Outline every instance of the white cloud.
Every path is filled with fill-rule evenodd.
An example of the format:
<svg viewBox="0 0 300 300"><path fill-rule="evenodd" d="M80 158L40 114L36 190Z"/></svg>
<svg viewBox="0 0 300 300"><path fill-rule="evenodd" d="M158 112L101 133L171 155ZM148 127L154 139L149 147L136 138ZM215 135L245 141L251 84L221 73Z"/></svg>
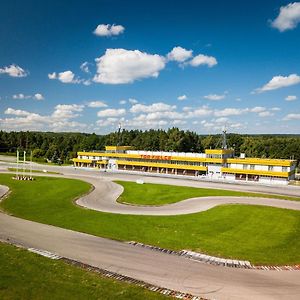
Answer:
<svg viewBox="0 0 300 300"><path fill-rule="evenodd" d="M273 107L272 109L271 107L271 111L281 111L281 108L277 107Z"/></svg>
<svg viewBox="0 0 300 300"><path fill-rule="evenodd" d="M266 111L266 108L264 107L257 106L248 110L251 112L258 113L260 113Z"/></svg>
<svg viewBox="0 0 300 300"><path fill-rule="evenodd" d="M15 94L13 95L13 99L28 99L32 96L28 95L24 95L23 93L18 93L20 94Z"/></svg>
<svg viewBox="0 0 300 300"><path fill-rule="evenodd" d="M50 126L51 130L58 132L66 131L79 132L87 129L88 127L88 125L87 124L74 121L59 121L52 123Z"/></svg>
<svg viewBox="0 0 300 300"><path fill-rule="evenodd" d="M119 123L120 120L118 118L114 118L110 117L106 119L101 119L96 122L96 124L102 127L110 126L115 124Z"/></svg>
<svg viewBox="0 0 300 300"><path fill-rule="evenodd" d="M300 21L300 2L294 2L280 8L280 12L276 19L270 24L275 28L276 28L281 32L292 29L296 28L298 24Z"/></svg>
<svg viewBox="0 0 300 300"><path fill-rule="evenodd" d="M294 114L296 113L292 113L287 115L282 119L284 120L288 120L286 121L291 120L300 120L300 113L298 113Z"/></svg>
<svg viewBox="0 0 300 300"><path fill-rule="evenodd" d="M16 116L12 118L8 118L0 119L0 128L6 130L36 130L59 131L80 131L88 128L87 124L82 123L71 120L69 120L78 116L75 112L82 111L84 106L75 104L68 105L60 104L54 108L54 112L50 115L40 115L36 113L11 108L7 108L3 114Z"/></svg>
<svg viewBox="0 0 300 300"><path fill-rule="evenodd" d="M80 69L84 72L86 73L90 73L89 67L90 63L89 63L86 61L80 65Z"/></svg>
<svg viewBox="0 0 300 300"><path fill-rule="evenodd" d="M222 117L218 118L214 121L217 123L224 123L228 122L229 119L226 117Z"/></svg>
<svg viewBox="0 0 300 300"><path fill-rule="evenodd" d="M189 111L190 111L194 108L187 106L185 106L185 108L184 106L182 110L186 112Z"/></svg>
<svg viewBox="0 0 300 300"><path fill-rule="evenodd" d="M96 28L93 32L95 35L100 36L115 36L120 34L124 32L125 28L121 25L117 25L113 24L112 25L108 24L101 24L96 27Z"/></svg>
<svg viewBox="0 0 300 300"><path fill-rule="evenodd" d="M236 122L238 123L233 123L229 124L229 127L233 129L239 129L245 127L242 123Z"/></svg>
<svg viewBox="0 0 300 300"><path fill-rule="evenodd" d="M187 99L187 97L184 93L184 95L179 96L176 98L180 101L183 101Z"/></svg>
<svg viewBox="0 0 300 300"><path fill-rule="evenodd" d="M220 117L235 116L240 115L246 112L246 110L245 109L235 108L226 108L222 110L216 110L214 113L215 116Z"/></svg>
<svg viewBox="0 0 300 300"><path fill-rule="evenodd" d="M263 92L277 89L290 86L292 85L299 84L300 82L300 76L299 76L296 74L291 74L288 76L284 76L278 75L280 76L275 76L266 84L261 88L256 89L254 92L259 93Z"/></svg>
<svg viewBox="0 0 300 300"><path fill-rule="evenodd" d="M45 99L43 95L39 93L37 93L33 96L34 98L35 99L39 101L44 100Z"/></svg>
<svg viewBox="0 0 300 300"><path fill-rule="evenodd" d="M215 57L211 56L207 56L202 54L200 54L196 56L191 60L187 63L194 67L197 67L203 65L207 65L208 67L212 67L216 65L217 65L217 61Z"/></svg>
<svg viewBox="0 0 300 300"><path fill-rule="evenodd" d="M216 101L224 99L226 96L223 94L224 95L210 94L205 96L204 97L204 98L212 101Z"/></svg>
<svg viewBox="0 0 300 300"><path fill-rule="evenodd" d="M178 120L176 119L171 122L171 123L176 126L180 125L184 125L188 122L184 120Z"/></svg>
<svg viewBox="0 0 300 300"><path fill-rule="evenodd" d="M49 79L57 79L57 75L56 72L52 72L54 73L49 73L48 76Z"/></svg>
<svg viewBox="0 0 300 300"><path fill-rule="evenodd" d="M97 65L97 74L95 75L93 80L98 83L111 84L120 84L131 83L139 79L151 77L157 78L160 71L165 68L165 58L161 56L156 54L152 55L138 50L112 49L107 49L104 55L96 59Z"/></svg>
<svg viewBox="0 0 300 300"><path fill-rule="evenodd" d="M87 106L93 108L97 108L106 107L108 106L105 102L101 101L91 101L89 102L88 102Z"/></svg>
<svg viewBox="0 0 300 300"><path fill-rule="evenodd" d="M176 106L171 106L171 105L160 102L157 103L154 103L150 105L136 104L131 107L130 110L131 113L150 112L156 112L171 111L176 109Z"/></svg>
<svg viewBox="0 0 300 300"><path fill-rule="evenodd" d="M24 70L24 69L17 65L13 64L12 65L3 67L4 68L0 68L0 74L6 74L12 77L26 77L29 73Z"/></svg>
<svg viewBox="0 0 300 300"><path fill-rule="evenodd" d="M106 110L102 110L97 113L97 116L100 117L117 117L122 116L126 114L126 110L124 109L104 109Z"/></svg>
<svg viewBox="0 0 300 300"><path fill-rule="evenodd" d="M59 104L55 106L55 109L52 115L53 118L66 119L74 118L79 116L80 115L75 112L79 112L83 111L84 105L72 104Z"/></svg>
<svg viewBox="0 0 300 300"><path fill-rule="evenodd" d="M68 70L68 71L61 72L57 74L56 72L55 72L48 74L48 78L52 80L56 79L62 82L63 83L78 83L83 82L78 79L75 78L75 74L72 71Z"/></svg>
<svg viewBox="0 0 300 300"><path fill-rule="evenodd" d="M125 121L125 126L128 127L138 128L147 129L160 128L164 127L169 124L169 122L165 120L149 120L133 118L133 119Z"/></svg>
<svg viewBox="0 0 300 300"><path fill-rule="evenodd" d="M78 84L80 82L81 82L85 85L88 86L92 84L92 81L89 79L85 80L79 80Z"/></svg>
<svg viewBox="0 0 300 300"><path fill-rule="evenodd" d="M18 93L20 94L16 94L11 97L14 99L21 99L19 100L28 99L34 99L39 101L40 100L44 100L44 98L42 94L38 93L36 93L36 94L32 96L33 95L26 95L22 93Z"/></svg>
<svg viewBox="0 0 300 300"><path fill-rule="evenodd" d="M69 71L60 72L58 75L58 80L59 80L64 83L78 83L78 82L75 78L75 74L71 71L67 70Z"/></svg>
<svg viewBox="0 0 300 300"><path fill-rule="evenodd" d="M134 118L135 120L142 121L151 121L165 119L172 119L170 120L179 119L183 119L187 117L183 114L179 112L173 111L158 111L156 112L151 112L146 114L142 114Z"/></svg>
<svg viewBox="0 0 300 300"><path fill-rule="evenodd" d="M201 117L211 115L213 112L210 108L206 106L201 106L203 107L200 107L189 112L187 112L189 113L185 116L189 118L190 117Z"/></svg>
<svg viewBox="0 0 300 300"><path fill-rule="evenodd" d="M171 61L183 62L192 57L193 50L188 50L179 46L173 48L172 51L167 54L167 59Z"/></svg>
<svg viewBox="0 0 300 300"><path fill-rule="evenodd" d="M284 99L287 101L293 101L297 100L297 96L293 95L289 95Z"/></svg>
<svg viewBox="0 0 300 300"><path fill-rule="evenodd" d="M119 103L120 105L124 105L128 102L125 100L120 100Z"/></svg>
<svg viewBox="0 0 300 300"><path fill-rule="evenodd" d="M12 115L21 116L27 116L31 114L32 113L22 110L18 110L11 108L7 108L4 112L4 114Z"/></svg>
<svg viewBox="0 0 300 300"><path fill-rule="evenodd" d="M261 111L263 112L259 112L258 115L261 117L267 117L275 115L269 111Z"/></svg>
<svg viewBox="0 0 300 300"><path fill-rule="evenodd" d="M129 98L129 100L128 100L130 104L136 104L139 102L137 100L133 98Z"/></svg>

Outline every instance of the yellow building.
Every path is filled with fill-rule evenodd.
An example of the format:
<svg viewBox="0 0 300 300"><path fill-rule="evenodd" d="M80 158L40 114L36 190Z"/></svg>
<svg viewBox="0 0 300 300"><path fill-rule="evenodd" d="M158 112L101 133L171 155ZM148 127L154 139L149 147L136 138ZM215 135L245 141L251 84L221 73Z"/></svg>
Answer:
<svg viewBox="0 0 300 300"><path fill-rule="evenodd" d="M287 184L289 180L294 179L295 173L296 161L290 160L255 158L247 158L243 155L240 157L234 157L234 150L230 149L208 149L203 153L187 153L169 152L147 151L134 150L129 146L106 146L106 150L102 152L77 152L78 157L73 159L74 165L76 167L98 168L102 170L115 171L138 172L165 175L174 175L201 177L214 180L235 181L247 181L258 182L268 184Z"/></svg>

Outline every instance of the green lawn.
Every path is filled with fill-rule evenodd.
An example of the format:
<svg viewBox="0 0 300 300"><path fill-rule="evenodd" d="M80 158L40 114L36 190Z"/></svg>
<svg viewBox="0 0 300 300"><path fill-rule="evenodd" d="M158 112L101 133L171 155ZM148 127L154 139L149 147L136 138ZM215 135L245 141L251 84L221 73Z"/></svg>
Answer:
<svg viewBox="0 0 300 300"><path fill-rule="evenodd" d="M0 299L4 300L13 299L42 299L46 300L59 299L136 299L170 299L161 295L133 285L116 281L82 269L68 264L62 261L48 259L22 249L17 248L0 242Z"/></svg>
<svg viewBox="0 0 300 300"><path fill-rule="evenodd" d="M40 173L55 174L61 174L58 172L49 171L45 172L41 170L31 170L33 174L34 173ZM18 170L15 168L8 168L8 171L15 172ZM23 170L23 168L19 168L19 174L22 174ZM25 172L28 173L30 172L30 169L25 169Z"/></svg>
<svg viewBox="0 0 300 300"><path fill-rule="evenodd" d="M124 187L124 191L118 200L119 202L135 204L142 205L161 205L173 203L181 201L190 198L198 197L217 196L237 196L256 197L273 198L291 200L300 201L300 197L293 197L277 195L272 195L260 193L243 192L226 190L216 189L195 188L191 187L176 186L172 185L152 184L147 183L145 184L137 184L136 182L120 181L114 181Z"/></svg>
<svg viewBox="0 0 300 300"><path fill-rule="evenodd" d="M10 175L0 173L0 183L7 185L13 190L10 196L1 203L1 207L6 211L23 218L88 233L99 236L128 241L133 240L149 244L176 250L189 249L223 257L249 260L256 264L291 264L300 262L300 212L269 207L240 205L229 205L219 206L205 212L178 216L139 216L104 213L81 208L73 204L72 199L79 195L87 192L90 188L89 184L76 180L57 178L37 178L32 182L12 180Z"/></svg>

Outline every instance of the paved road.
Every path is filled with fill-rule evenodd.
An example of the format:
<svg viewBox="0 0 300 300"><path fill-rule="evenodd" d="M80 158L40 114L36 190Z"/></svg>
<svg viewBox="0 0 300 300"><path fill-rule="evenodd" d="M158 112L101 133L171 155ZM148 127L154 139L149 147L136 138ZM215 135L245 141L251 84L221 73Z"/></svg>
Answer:
<svg viewBox="0 0 300 300"><path fill-rule="evenodd" d="M137 247L123 243L51 226L24 220L0 213L0 239L8 239L27 246L47 250L63 256L148 282L157 285L214 299L300 299L300 271L283 271L282 272L235 269L210 265L180 257L174 256ZM135 180L134 176L116 175L105 174L100 181L100 175L88 171L82 172L76 172L70 168L73 177L84 179L95 184L107 184L108 191L114 191L114 195L106 198L110 206L119 192L121 188L110 182L111 177L118 177ZM146 180L158 180L162 183L162 178L146 178ZM182 183L178 180L167 179L174 184ZM281 204L290 203L290 201L275 200ZM97 187L91 197L97 198ZM0 194L7 190L0 188ZM235 189L241 186L231 186ZM104 191L101 196L108 194ZM270 202L274 200L263 199ZM198 200L187 200L198 202ZM199 182L195 182L198 187ZM294 204L299 202L291 202Z"/></svg>
<svg viewBox="0 0 300 300"><path fill-rule="evenodd" d="M137 206L118 203L116 200L123 191L123 187L107 179L79 176L76 177L92 184L95 188L91 193L77 200L76 203L81 206L100 211L123 214L146 215L174 215L194 213L204 211L221 204L245 204L271 206L280 208L284 208L296 210L300 210L300 201L290 201L266 198L242 197L201 197L189 199L172 204L154 207L152 206Z"/></svg>
<svg viewBox="0 0 300 300"><path fill-rule="evenodd" d="M123 243L46 225L20 219L0 213L0 239L9 239L30 247L47 250L60 255L115 272L135 278L157 285L214 299L300 299L300 271L283 271L282 272L235 269L210 265L180 257L152 251L148 249L136 247Z"/></svg>

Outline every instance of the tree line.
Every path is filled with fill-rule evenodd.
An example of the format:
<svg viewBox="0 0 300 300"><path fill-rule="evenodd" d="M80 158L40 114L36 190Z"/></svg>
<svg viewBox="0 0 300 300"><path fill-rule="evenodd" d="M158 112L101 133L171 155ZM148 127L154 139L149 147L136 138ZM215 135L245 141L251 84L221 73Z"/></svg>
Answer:
<svg viewBox="0 0 300 300"><path fill-rule="evenodd" d="M138 150L163 151L190 152L204 152L205 149L216 148L220 148L222 145L221 135L203 135L190 131L184 131L177 128L171 128L167 130L155 130L153 129L145 131L137 130L124 130L120 133L114 132L105 135L101 135L82 133L64 133L42 132L10 132L0 131L0 152L14 154L18 148L21 151L25 150L32 151L34 160L41 161L48 159L55 162L59 161L67 163L76 156L77 151L84 151L104 150L105 145L129 145ZM246 135L229 133L227 136L227 143L229 148L234 148L237 156L243 153L250 157L262 157L288 159L295 159L300 163L300 135Z"/></svg>

